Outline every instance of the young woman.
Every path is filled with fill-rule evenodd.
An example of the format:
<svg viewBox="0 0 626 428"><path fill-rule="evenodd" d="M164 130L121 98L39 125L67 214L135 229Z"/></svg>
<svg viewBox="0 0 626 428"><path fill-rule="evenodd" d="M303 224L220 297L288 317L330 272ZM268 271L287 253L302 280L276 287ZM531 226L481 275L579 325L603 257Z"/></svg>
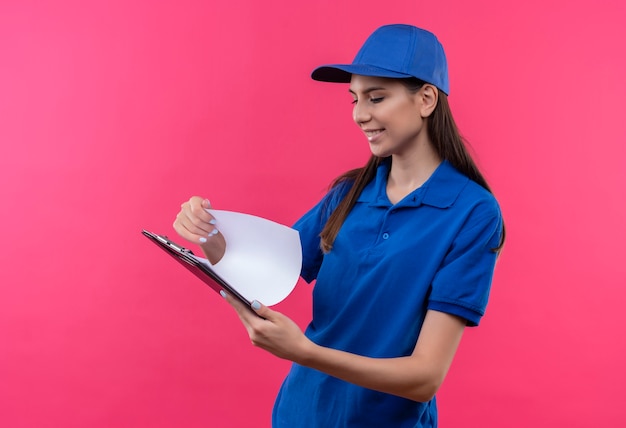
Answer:
<svg viewBox="0 0 626 428"><path fill-rule="evenodd" d="M495 198L464 146L448 106L449 83L444 49L432 33L409 25L387 25L376 30L363 45L352 64L317 67L311 76L316 80L348 83L354 101L353 118L369 143L372 155L366 166L338 177L325 197L293 226L300 232L303 254L302 277L309 282L316 280L313 295L313 317L304 334L289 318L255 301L252 306L259 318L232 297L222 293L244 323L253 344L294 363L278 394L273 414L273 427L312 427L437 427L436 392L446 376L466 326L477 326L485 311L496 259L504 240L503 220ZM209 201L195 196L183 205L173 227L184 239L200 244L208 258L215 259L225 242L207 211Z"/></svg>

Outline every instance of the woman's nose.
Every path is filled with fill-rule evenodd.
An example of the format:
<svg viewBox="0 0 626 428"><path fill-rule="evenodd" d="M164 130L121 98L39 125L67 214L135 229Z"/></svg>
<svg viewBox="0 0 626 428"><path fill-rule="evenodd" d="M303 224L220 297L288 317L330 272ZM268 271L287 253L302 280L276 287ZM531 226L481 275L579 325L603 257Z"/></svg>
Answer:
<svg viewBox="0 0 626 428"><path fill-rule="evenodd" d="M366 105L357 101L354 105L353 110L353 119L358 126L369 121L371 117Z"/></svg>

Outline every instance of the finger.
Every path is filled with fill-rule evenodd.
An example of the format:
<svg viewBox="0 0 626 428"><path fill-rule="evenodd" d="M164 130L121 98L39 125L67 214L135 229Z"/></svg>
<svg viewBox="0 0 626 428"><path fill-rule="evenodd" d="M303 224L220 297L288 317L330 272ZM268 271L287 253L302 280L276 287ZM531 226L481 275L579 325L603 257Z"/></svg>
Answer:
<svg viewBox="0 0 626 428"><path fill-rule="evenodd" d="M255 314L256 310L252 307L245 304L238 299L234 297L229 293L223 290L220 290L220 295L225 298L228 303L235 309L239 316L246 326L246 327L250 327L252 323L256 322L259 318Z"/></svg>
<svg viewBox="0 0 626 428"><path fill-rule="evenodd" d="M194 197L189 202L182 205L181 210L195 226L205 230L208 227L207 233L211 231L211 227L206 225L214 225L216 222L215 218L205 209L210 208L210 202L206 199L201 199L198 197Z"/></svg>
<svg viewBox="0 0 626 428"><path fill-rule="evenodd" d="M274 321L277 313L269 308L258 301L254 300L250 306L253 311L259 316L265 319L270 321Z"/></svg>
<svg viewBox="0 0 626 428"><path fill-rule="evenodd" d="M207 233L205 229L197 227L194 223L193 224L184 213L179 213L173 225L174 228L180 236L189 241L200 245L206 243L209 239L217 234L215 226L209 224L208 228L212 228L212 231Z"/></svg>
<svg viewBox="0 0 626 428"><path fill-rule="evenodd" d="M181 204L181 210L177 215L174 225L174 229L184 238L192 242L201 244L205 243L213 236L217 235L218 231L214 225L218 222L211 214L206 211L204 207L210 207L210 202L206 199L194 195L189 201Z"/></svg>
<svg viewBox="0 0 626 428"><path fill-rule="evenodd" d="M177 222L192 234L200 236L209 236L216 228L215 226L217 222L211 215L205 212L203 218L198 218L195 214L184 208L177 216Z"/></svg>

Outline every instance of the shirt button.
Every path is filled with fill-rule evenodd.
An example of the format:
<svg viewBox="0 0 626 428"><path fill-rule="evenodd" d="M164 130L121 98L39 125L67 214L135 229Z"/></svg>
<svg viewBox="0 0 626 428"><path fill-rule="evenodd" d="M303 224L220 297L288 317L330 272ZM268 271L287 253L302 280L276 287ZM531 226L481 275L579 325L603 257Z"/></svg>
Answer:
<svg viewBox="0 0 626 428"><path fill-rule="evenodd" d="M382 236L382 238L386 240L387 239L389 238L389 233L384 233Z"/></svg>

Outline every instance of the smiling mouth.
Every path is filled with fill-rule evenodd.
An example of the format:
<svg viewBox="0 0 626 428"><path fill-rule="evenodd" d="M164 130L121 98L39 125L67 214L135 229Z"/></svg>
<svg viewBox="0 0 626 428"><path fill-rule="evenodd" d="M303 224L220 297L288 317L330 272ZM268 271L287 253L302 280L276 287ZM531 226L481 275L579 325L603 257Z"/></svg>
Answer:
<svg viewBox="0 0 626 428"><path fill-rule="evenodd" d="M376 136L380 135L383 131L383 129L378 129L376 130L365 130L364 132L369 141L372 141Z"/></svg>

